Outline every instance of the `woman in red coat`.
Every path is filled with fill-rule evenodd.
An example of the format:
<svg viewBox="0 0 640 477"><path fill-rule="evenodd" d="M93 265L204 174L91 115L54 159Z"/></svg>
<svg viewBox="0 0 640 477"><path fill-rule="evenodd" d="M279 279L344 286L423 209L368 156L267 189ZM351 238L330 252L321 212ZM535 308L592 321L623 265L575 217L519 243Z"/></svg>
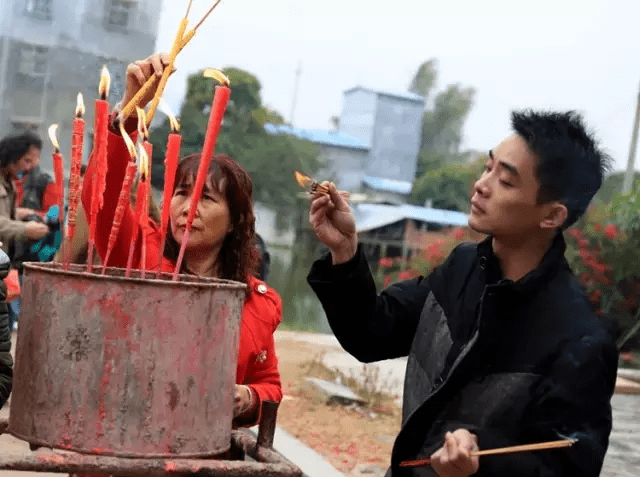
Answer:
<svg viewBox="0 0 640 477"><path fill-rule="evenodd" d="M255 220L252 203L252 182L246 171L228 156L216 155L212 161L187 244L181 273L233 280L247 284L247 296L243 307L237 372L234 416L234 426L254 425L259 420L261 404L264 400L280 401L282 397L281 383L277 365L273 334L281 319L281 301L279 295L263 282L252 276L258 253L255 243ZM190 155L180 161L170 206L170 222L167 233L167 242L160 264L162 271L170 272L174 270L186 220L192 199L192 190L200 160L200 155ZM108 240L119 195L130 155L122 137L112 123L108 139L108 168L103 206L98 214L96 240L96 249L104 261ZM113 267L126 267L130 244L134 243L135 248L133 268L139 268L142 233L135 225L135 217L127 206L118 237L107 265ZM131 65L127 68L127 84L122 104L126 104L151 74L161 74L167 59L156 55ZM146 265L148 269L155 269L160 255L160 232L158 224L150 219L147 228ZM90 210L92 173L95 163L92 158L89 163L83 188L82 202L85 210ZM125 127L134 140L137 118L129 118ZM143 101L142 107L152 98L151 92Z"/></svg>

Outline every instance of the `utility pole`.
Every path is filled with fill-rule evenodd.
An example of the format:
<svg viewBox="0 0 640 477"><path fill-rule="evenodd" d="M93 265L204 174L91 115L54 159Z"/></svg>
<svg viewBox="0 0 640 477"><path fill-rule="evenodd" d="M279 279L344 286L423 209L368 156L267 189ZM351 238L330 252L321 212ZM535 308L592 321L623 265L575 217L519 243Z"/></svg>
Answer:
<svg viewBox="0 0 640 477"><path fill-rule="evenodd" d="M628 193L632 191L633 181L635 174L635 167L634 167L638 136L640 121L640 86L639 88L635 118L628 160L627 169L624 178L622 193Z"/></svg>
<svg viewBox="0 0 640 477"><path fill-rule="evenodd" d="M291 108L289 124L293 127L293 123L295 110L296 106L299 83L302 70L301 66L301 62L299 60L298 65L296 72L296 77L294 85L292 104Z"/></svg>

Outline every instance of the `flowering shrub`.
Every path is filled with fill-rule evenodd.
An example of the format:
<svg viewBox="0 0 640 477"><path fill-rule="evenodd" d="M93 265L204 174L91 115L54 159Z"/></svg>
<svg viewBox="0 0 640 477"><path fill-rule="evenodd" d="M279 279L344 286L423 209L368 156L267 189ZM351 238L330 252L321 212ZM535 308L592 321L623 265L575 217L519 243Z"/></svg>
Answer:
<svg viewBox="0 0 640 477"><path fill-rule="evenodd" d="M640 201L637 193L615 196L610 204L593 208L570 230L566 233L567 245L567 260L583 285L595 312L599 317L604 315L613 321L619 345L622 349L633 348L637 349L640 343L637 337L640 326L639 304L640 300L640 262L637 255L640 248Z"/></svg>
<svg viewBox="0 0 640 477"><path fill-rule="evenodd" d="M422 249L413 253L410 258L406 259L399 257L395 258L387 257L382 257L379 261L378 266L383 276L383 280L381 285L385 287L394 282L414 278L418 276L426 276L446 259L455 246L462 242L469 241L479 241L479 236L472 234L468 228L459 227L443 231L436 239L432 235Z"/></svg>

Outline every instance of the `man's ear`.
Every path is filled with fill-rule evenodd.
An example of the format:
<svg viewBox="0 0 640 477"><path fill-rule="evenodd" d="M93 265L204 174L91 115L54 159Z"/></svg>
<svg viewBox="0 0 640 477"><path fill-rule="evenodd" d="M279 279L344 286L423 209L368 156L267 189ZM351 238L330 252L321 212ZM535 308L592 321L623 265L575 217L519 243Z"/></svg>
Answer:
<svg viewBox="0 0 640 477"><path fill-rule="evenodd" d="M551 229L560 228L564 224L567 219L568 215L568 210L566 206L560 202L556 201L551 203L544 206L547 210L541 222L540 223L540 227L544 229Z"/></svg>

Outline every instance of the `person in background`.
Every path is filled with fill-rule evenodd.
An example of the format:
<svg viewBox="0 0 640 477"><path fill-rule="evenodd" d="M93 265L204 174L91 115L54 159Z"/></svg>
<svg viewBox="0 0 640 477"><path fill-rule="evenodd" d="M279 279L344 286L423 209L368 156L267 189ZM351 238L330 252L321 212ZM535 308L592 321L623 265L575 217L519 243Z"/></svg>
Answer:
<svg viewBox="0 0 640 477"><path fill-rule="evenodd" d="M0 249L0 409L7 402L12 388L12 380L13 372L12 370L13 362L11 354L11 330L6 300L7 296L7 292L6 285L4 281L10 269L10 261L5 252Z"/></svg>
<svg viewBox="0 0 640 477"><path fill-rule="evenodd" d="M325 309L331 327L343 347L362 362L408 356L403 401L403 423L392 452L389 474L395 477L415 475L449 477L514 477L569 476L596 477L600 474L612 426L610 401L616 381L618 354L613 338L590 309L589 300L564 259L565 243L562 232L586 211L588 204L601 185L609 160L586 130L580 116L572 112L554 113L524 111L511 114L514 133L490 151L484 171L474 186L468 222L471 229L489 236L480 244L465 243L454 249L445 262L429 275L393 284L378 294L362 247L358 242L353 214L332 183L327 185L330 194L315 193L310 206L310 223L330 253L314 264L307 278ZM474 450L567 439L577 439L571 448L481 457L471 455ZM412 468L400 466L402 461L431 457L431 467Z"/></svg>
<svg viewBox="0 0 640 477"><path fill-rule="evenodd" d="M40 167L40 158L42 147L42 141L38 136L31 132L25 132L20 135L28 149L26 154L28 159L28 169L24 170L14 182L14 186L16 191L16 218L19 220L25 220L28 216L38 215L43 219L52 206L58 205L58 194L54 179Z"/></svg>
<svg viewBox="0 0 640 477"><path fill-rule="evenodd" d="M259 253L259 257L257 265L258 276L261 280L266 282L269 273L270 267L270 254L267 248L266 243L260 235L256 233L256 242Z"/></svg>

